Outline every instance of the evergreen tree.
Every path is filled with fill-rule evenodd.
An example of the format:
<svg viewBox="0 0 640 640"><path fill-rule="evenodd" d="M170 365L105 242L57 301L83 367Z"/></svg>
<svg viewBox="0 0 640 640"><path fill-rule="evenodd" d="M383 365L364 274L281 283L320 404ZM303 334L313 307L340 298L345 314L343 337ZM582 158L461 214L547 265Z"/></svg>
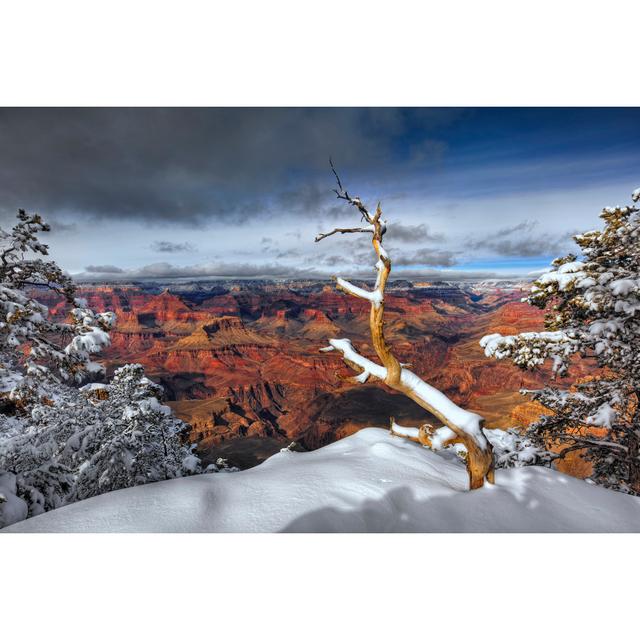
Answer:
<svg viewBox="0 0 640 640"><path fill-rule="evenodd" d="M640 209L634 205L607 207L601 213L605 228L574 236L583 254L580 259L574 254L555 260L551 269L536 280L527 299L529 303L547 311L544 331L508 336L493 334L484 337L481 342L487 356L511 361L522 369L535 369L550 360L554 378L567 376L576 358L588 358L598 367L593 376L577 382L569 390L549 385L540 390L524 392L551 411L528 428L527 435L533 444L554 452L547 457L558 459L575 450L592 464L594 482L628 493L640 493L640 313ZM635 204L640 200L639 188L631 196Z"/></svg>
<svg viewBox="0 0 640 640"><path fill-rule="evenodd" d="M101 419L93 435L94 442L97 446L80 466L75 494L76 498L80 499L108 491L200 472L200 459L191 452L194 445L185 444L190 427L172 415L170 408L158 402L163 389L144 376L144 368L140 365L126 365L116 371L112 382L108 387L108 399L98 402L101 410Z"/></svg>
<svg viewBox="0 0 640 640"><path fill-rule="evenodd" d="M91 361L91 356L110 343L107 331L115 324L115 316L112 312L96 313L87 307L85 301L75 297L76 289L71 279L55 262L44 260L40 257L48 255L48 246L39 241L38 234L50 229L37 214L29 215L20 209L17 223L9 233L0 228L0 378L1 410L6 413L16 409L27 395L38 394L38 383L44 378L73 384L82 382L88 375L102 373L104 367ZM50 320L47 307L34 299L34 291L40 288L50 289L60 294L70 306L69 318L64 323Z"/></svg>
<svg viewBox="0 0 640 640"><path fill-rule="evenodd" d="M38 215L29 215L21 210L18 214L18 222L11 232L0 231L0 527L80 499L115 489L201 472L200 459L192 453L193 446L186 444L189 426L173 416L170 409L159 402L162 389L147 378L141 365L126 365L116 371L110 385L93 383L77 388L84 382L104 373L104 368L90 359L109 343L108 331L115 323L114 313L95 313L77 296L74 282L53 262L40 258L48 254L48 247L39 241L38 234L50 230ZM69 305L68 320L61 322L50 319L47 307L36 300L38 290L44 288L58 292ZM217 471L218 467L211 465L206 471Z"/></svg>

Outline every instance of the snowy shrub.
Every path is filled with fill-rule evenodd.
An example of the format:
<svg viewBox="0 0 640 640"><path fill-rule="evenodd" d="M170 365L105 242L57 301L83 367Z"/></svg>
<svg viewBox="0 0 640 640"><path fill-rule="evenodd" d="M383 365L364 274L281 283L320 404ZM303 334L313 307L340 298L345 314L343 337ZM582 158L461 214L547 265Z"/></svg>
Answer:
<svg viewBox="0 0 640 640"><path fill-rule="evenodd" d="M102 415L93 435L96 445L79 467L75 497L80 499L108 491L201 472L199 458L192 453L193 446L184 444L190 427L172 415L171 409L158 401L162 389L144 376L144 368L140 365L126 365L116 371L108 390L108 399L100 402L96 408L100 410Z"/></svg>
<svg viewBox="0 0 640 640"><path fill-rule="evenodd" d="M568 390L548 386L543 389L525 392L549 411L527 430L527 437L535 447L553 450L552 457L561 458L574 451L592 464L592 479L599 484L629 493L640 493L640 209L634 205L607 207L601 213L605 228L580 234L573 237L583 253L580 258L572 254L554 261L550 270L537 279L526 301L547 311L544 331L522 333L515 336L489 335L482 338L481 345L489 358L508 359L523 369L534 369L550 360L554 377L567 376L575 358L587 358L600 368L592 377L579 381ZM640 201L640 189L632 194L633 203Z"/></svg>
<svg viewBox="0 0 640 640"><path fill-rule="evenodd" d="M49 403L34 403L23 416L0 416L0 473L6 474L5 484L9 493L16 496L25 506L25 515L33 516L69 503L109 491L202 472L200 460L193 452L193 446L186 443L189 426L173 416L169 408L158 401L159 387L146 378L141 365L127 365L115 372L112 384L102 386L106 394L102 401L91 396L91 388L56 388L55 400ZM16 516L4 516L5 525ZM218 471L216 465L211 465L206 471Z"/></svg>
<svg viewBox="0 0 640 640"><path fill-rule="evenodd" d="M11 473L0 471L0 528L10 525L26 518L28 513L28 507L26 502L17 496L17 487L16 476Z"/></svg>

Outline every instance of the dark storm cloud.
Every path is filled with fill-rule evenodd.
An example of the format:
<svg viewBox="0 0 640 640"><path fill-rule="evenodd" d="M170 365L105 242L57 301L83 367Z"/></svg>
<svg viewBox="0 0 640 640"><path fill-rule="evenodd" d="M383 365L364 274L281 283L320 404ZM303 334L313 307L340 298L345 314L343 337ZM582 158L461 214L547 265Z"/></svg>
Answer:
<svg viewBox="0 0 640 640"><path fill-rule="evenodd" d="M345 258L343 255L331 254L330 255L322 256L315 261L318 263L327 266L331 266L340 265L345 263Z"/></svg>
<svg viewBox="0 0 640 640"><path fill-rule="evenodd" d="M395 241L397 240L408 243L415 242L439 241L444 241L444 234L439 234L431 233L426 224L412 225L407 225L400 223L394 223L388 230L386 236Z"/></svg>
<svg viewBox="0 0 640 640"><path fill-rule="evenodd" d="M454 271L427 269L409 269L397 271L391 275L391 279L407 279L414 280L418 279L431 282L444 281L460 282L484 280L519 280L523 277L517 273L509 274L497 274L496 272L488 270L482 271Z"/></svg>
<svg viewBox="0 0 640 640"><path fill-rule="evenodd" d="M392 265L404 267L410 266L451 267L458 263L457 252L445 250L441 250L425 247L412 251L400 250L396 247L386 245L392 260ZM370 243L365 243L352 240L344 243L346 248L343 254L330 253L306 259L306 263L330 267L338 266L344 268L345 266L356 267L360 269L367 269L367 265L373 265L377 259Z"/></svg>
<svg viewBox="0 0 640 640"><path fill-rule="evenodd" d="M119 274L124 273L123 269L113 265L89 265L84 268L87 273L98 274Z"/></svg>
<svg viewBox="0 0 640 640"><path fill-rule="evenodd" d="M192 252L196 250L195 246L189 242L179 243L168 241L155 241L149 246L154 251L164 253L181 253Z"/></svg>
<svg viewBox="0 0 640 640"><path fill-rule="evenodd" d="M263 237L260 242L260 253L264 256L273 256L276 260L302 257L303 254L301 250L295 247L285 248L280 248L277 241L269 237ZM255 252L250 251L248 252L237 252L237 254L242 253L247 253L255 256Z"/></svg>
<svg viewBox="0 0 640 640"><path fill-rule="evenodd" d="M122 280L151 279L193 278L248 278L271 277L277 278L292 277L312 277L318 274L312 269L306 269L276 264L258 265L246 263L218 263L184 266L178 266L165 262L155 263L132 269L122 269L115 267L87 267L84 272L73 277L78 280L95 280L97 275L102 275L105 280L115 279ZM117 271L107 271L106 269L117 269ZM100 271L96 269L105 269Z"/></svg>
<svg viewBox="0 0 640 640"><path fill-rule="evenodd" d="M303 184L296 188L283 191L277 194L275 201L276 206L282 210L294 213L307 213L312 214L317 213L320 207L325 208L327 203L331 198L335 199L335 195L331 190L334 185L329 179L331 177L328 173L326 187L321 187L315 184Z"/></svg>
<svg viewBox="0 0 640 640"><path fill-rule="evenodd" d="M330 275L326 270L314 268L298 268L280 264L256 265L244 263L229 263L209 264L181 267L165 263L156 263L137 269L120 269L116 267L87 267L87 271L74 277L79 281L102 281L165 280L180 278L194 279L221 278L287 278L328 279ZM424 268L398 270L392 275L392 279L417 279L463 281L496 278L496 273L489 271L449 271ZM354 266L344 271L345 277L367 280L376 279L372 269L365 269ZM117 271L98 271L102 269L117 269ZM330 263L331 255L325 260ZM500 276L504 278L518 276ZM337 261L340 256L333 256ZM91 272L90 269L99 269Z"/></svg>
<svg viewBox="0 0 640 640"><path fill-rule="evenodd" d="M495 235L500 236L515 234L522 232L530 232L534 230L538 225L538 221L526 220L515 225L507 227L502 228L496 231Z"/></svg>
<svg viewBox="0 0 640 640"><path fill-rule="evenodd" d="M62 212L85 216L197 225L217 218L246 219L270 209L289 209L295 213L314 212L330 193L331 185L327 162L331 155L342 171L363 171L389 162L393 140L418 116L402 110L324 109L303 108L277 109L236 108L192 109L64 109L0 109L0 206L5 214L20 206L52 215ZM428 131L428 122L449 121L455 115L445 110L426 110L419 114L423 130ZM314 186L326 178L327 190Z"/></svg>
<svg viewBox="0 0 640 640"><path fill-rule="evenodd" d="M278 251L275 254L276 259L294 258L301 257L302 253L300 250L292 248L293 249L286 249Z"/></svg>
<svg viewBox="0 0 640 640"><path fill-rule="evenodd" d="M559 255L566 247L570 238L569 234L557 237L542 233L536 233L535 229L539 226L537 221L523 221L518 224L500 229L494 233L477 240L469 240L466 244L466 248L478 251L488 251L497 255L507 257L529 257Z"/></svg>
<svg viewBox="0 0 640 640"><path fill-rule="evenodd" d="M563 246L567 243L558 239L545 235L536 237L526 237L518 239L497 239L488 241L480 246L474 245L474 248L485 248L490 250L499 256L512 257L531 257L561 254Z"/></svg>
<svg viewBox="0 0 640 640"><path fill-rule="evenodd" d="M396 251L396 256L393 260L393 264L400 266L404 266L425 265L435 267L457 265L456 252L444 250L436 250L428 248L422 248L417 251L406 254L399 254Z"/></svg>
<svg viewBox="0 0 640 640"><path fill-rule="evenodd" d="M307 217L317 219L327 218L333 220L358 220L360 215L343 200L338 200L334 191L336 185L331 174L330 175L328 162L325 167L320 166L320 173L325 180L320 184L306 183L279 193L275 195L271 209L274 213L285 213L300 217Z"/></svg>

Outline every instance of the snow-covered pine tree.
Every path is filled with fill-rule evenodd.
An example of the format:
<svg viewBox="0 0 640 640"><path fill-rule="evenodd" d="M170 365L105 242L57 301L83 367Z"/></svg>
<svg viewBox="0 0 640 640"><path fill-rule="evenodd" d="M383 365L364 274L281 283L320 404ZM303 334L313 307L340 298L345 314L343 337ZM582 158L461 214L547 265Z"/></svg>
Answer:
<svg viewBox="0 0 640 640"><path fill-rule="evenodd" d="M160 403L162 388L147 378L141 365L135 364L124 366L117 370L110 385L105 388L108 398L97 403L101 411L101 419L93 434L94 447L90 455L80 464L74 498L82 499L108 491L201 472L200 459L192 453L194 445L185 444L190 426L174 417L169 407Z"/></svg>
<svg viewBox="0 0 640 640"><path fill-rule="evenodd" d="M80 389L46 384L46 393L55 400L48 402L31 401L20 413L13 416L0 416L0 475L4 472L6 491L13 486L13 491L25 504L25 515L32 516L73 502L109 491L201 472L200 461L187 441L189 426L173 416L169 408L158 401L162 389L145 377L141 365L126 365L116 371L111 384L90 384ZM0 504L0 527L9 524L8 519L3 523ZM218 466L212 465L206 471L219 471Z"/></svg>
<svg viewBox="0 0 640 640"><path fill-rule="evenodd" d="M523 391L551 411L528 428L526 435L533 444L552 451L551 458L562 458L573 450L592 463L592 479L599 484L625 492L640 494L640 313L640 209L634 204L628 206L606 207L601 214L605 228L584 233L573 237L583 253L580 259L572 254L554 261L551 269L535 281L526 301L546 311L545 331L508 336L493 334L482 337L481 344L489 358L508 359L523 369L535 369L550 360L554 379L567 375L575 358L590 358L598 368L590 378L579 381L568 390L549 385L538 391ZM631 195L633 203L640 201L640 188Z"/></svg>
<svg viewBox="0 0 640 640"><path fill-rule="evenodd" d="M39 241L38 233L51 230L38 214L30 215L20 209L17 223L9 233L0 228L0 393L1 411L5 413L15 410L28 394L38 393L36 381L44 378L71 383L80 383L90 374L101 373L104 367L91 361L91 355L98 352L109 343L108 331L116 321L114 313L95 313L87 307L85 301L75 297L76 290L72 280L55 262L42 259L39 255L48 256L48 246ZM45 288L55 291L65 298L71 308L67 322L57 322L50 319L47 308L33 297L33 289Z"/></svg>
<svg viewBox="0 0 640 640"><path fill-rule="evenodd" d="M103 373L103 367L91 361L91 357L109 344L108 330L116 323L114 313L96 313L77 297L74 282L53 262L38 257L48 255L48 247L38 240L38 234L50 230L38 215L29 215L21 210L18 214L18 222L11 232L0 231L0 527L86 497L114 489L199 472L200 462L184 439L189 426L174 417L169 409L158 401L162 389L146 378L141 365L129 365L117 370L110 385L93 384L77 389L82 382ZM50 319L47 307L34 298L39 287L58 292L70 306L69 319L63 323Z"/></svg>
<svg viewBox="0 0 640 640"><path fill-rule="evenodd" d="M11 437L23 438L26 424L24 420L38 405L53 404L57 389L64 384L77 384L90 375L100 374L104 368L91 361L91 355L101 350L109 341L107 332L113 325L115 317L112 313L95 313L86 307L85 301L75 298L75 287L70 277L61 270L56 263L42 258L48 255L48 246L39 241L38 234L50 230L38 214L30 215L19 209L17 223L10 231L0 230L0 436L3 442ZM10 499L6 495L11 487L27 498L32 513L61 504L61 497L69 488L70 474L47 457L46 453L28 446L19 454L11 454L23 464L31 458L38 458L40 462L32 467L32 485L25 487L22 476L7 467L7 461L0 462L0 472L5 476L4 491L0 499L0 527L6 519L8 504L16 504L15 496ZM70 306L69 318L62 323L50 319L48 309L34 298L33 290L45 288L59 293ZM22 510L11 508L12 518Z"/></svg>

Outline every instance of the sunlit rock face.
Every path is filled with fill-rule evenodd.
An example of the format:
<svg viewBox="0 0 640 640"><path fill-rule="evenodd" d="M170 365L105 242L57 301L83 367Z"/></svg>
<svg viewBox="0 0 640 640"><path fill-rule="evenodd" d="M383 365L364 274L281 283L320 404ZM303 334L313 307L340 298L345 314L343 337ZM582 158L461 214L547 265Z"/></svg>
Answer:
<svg viewBox="0 0 640 640"><path fill-rule="evenodd" d="M222 456L241 466L252 466L294 440L300 449L315 449L368 426L387 426L390 416L409 426L435 420L404 396L391 394L376 383L354 386L339 380L337 373L350 373L338 358L317 352L331 337L349 337L364 355L375 357L368 335L368 303L336 292L324 282L244 282L161 284L83 286L80 293L94 309L115 311L119 320L104 358L110 370L126 362L142 362L150 376L165 387L167 399L179 416L193 425L192 436L206 460ZM509 334L542 328L543 312L521 302L524 284L465 284L392 282L386 302L386 333L401 361L410 363L416 373L451 396L458 403L485 416L489 426L507 427L536 419L535 407L513 412L526 401L518 392L519 388L540 386L546 375L523 372L506 363L486 359L478 343L482 335L495 332ZM55 313L64 314L63 305L44 292L41 297Z"/></svg>

